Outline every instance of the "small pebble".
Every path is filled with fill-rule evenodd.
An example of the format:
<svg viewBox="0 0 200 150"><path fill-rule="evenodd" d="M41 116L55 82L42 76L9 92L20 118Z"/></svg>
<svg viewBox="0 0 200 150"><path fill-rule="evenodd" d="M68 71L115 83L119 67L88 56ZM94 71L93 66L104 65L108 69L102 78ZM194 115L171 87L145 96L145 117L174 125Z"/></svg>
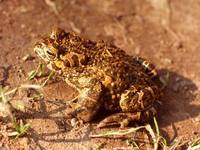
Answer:
<svg viewBox="0 0 200 150"><path fill-rule="evenodd" d="M22 59L23 61L32 60L34 58L29 54L25 55Z"/></svg>
<svg viewBox="0 0 200 150"><path fill-rule="evenodd" d="M140 54L141 50L141 49L138 45L135 49L135 54L138 55Z"/></svg>
<svg viewBox="0 0 200 150"><path fill-rule="evenodd" d="M183 90L188 90L190 88L187 86L182 87L185 89Z"/></svg>
<svg viewBox="0 0 200 150"><path fill-rule="evenodd" d="M181 78L180 77L176 77L175 80L177 82L181 80Z"/></svg>
<svg viewBox="0 0 200 150"><path fill-rule="evenodd" d="M21 24L21 28L23 29L27 26L25 24Z"/></svg>
<svg viewBox="0 0 200 150"><path fill-rule="evenodd" d="M163 60L164 64L168 65L172 64L172 60L168 58L164 58Z"/></svg>
<svg viewBox="0 0 200 150"><path fill-rule="evenodd" d="M18 56L16 56L16 59L19 60L21 58Z"/></svg>
<svg viewBox="0 0 200 150"><path fill-rule="evenodd" d="M194 122L200 122L200 118L198 117L197 116L194 120L196 121Z"/></svg>
<svg viewBox="0 0 200 150"><path fill-rule="evenodd" d="M77 118L72 118L71 121L71 125L72 127L76 127L78 125L78 121Z"/></svg>
<svg viewBox="0 0 200 150"><path fill-rule="evenodd" d="M26 6L22 6L20 7L19 7L18 11L21 13L26 13L28 10Z"/></svg>
<svg viewBox="0 0 200 150"><path fill-rule="evenodd" d="M178 84L174 84L174 86L172 88L174 92L178 92L179 90L179 85Z"/></svg>

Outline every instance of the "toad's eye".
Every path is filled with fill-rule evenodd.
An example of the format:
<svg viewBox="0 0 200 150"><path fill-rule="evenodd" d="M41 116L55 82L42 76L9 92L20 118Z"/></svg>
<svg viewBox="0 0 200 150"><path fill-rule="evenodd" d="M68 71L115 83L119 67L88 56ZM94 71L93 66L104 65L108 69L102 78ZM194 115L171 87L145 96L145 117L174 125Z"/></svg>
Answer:
<svg viewBox="0 0 200 150"><path fill-rule="evenodd" d="M47 54L51 56L55 56L55 54L51 53L53 52L47 51Z"/></svg>
<svg viewBox="0 0 200 150"><path fill-rule="evenodd" d="M54 51L47 50L46 52L46 56L51 60L55 59L56 57L56 53L52 52Z"/></svg>

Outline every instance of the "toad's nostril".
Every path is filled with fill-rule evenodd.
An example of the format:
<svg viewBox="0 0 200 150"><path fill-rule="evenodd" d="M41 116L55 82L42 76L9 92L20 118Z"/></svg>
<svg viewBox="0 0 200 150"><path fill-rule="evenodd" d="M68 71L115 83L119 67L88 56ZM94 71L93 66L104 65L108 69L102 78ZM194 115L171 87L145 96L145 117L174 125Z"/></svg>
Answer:
<svg viewBox="0 0 200 150"><path fill-rule="evenodd" d="M42 43L38 42L36 42L35 45L35 47L41 47L42 45Z"/></svg>
<svg viewBox="0 0 200 150"><path fill-rule="evenodd" d="M33 51L34 49L34 52L38 53L39 51L40 48L41 50L42 44L38 42L35 44Z"/></svg>

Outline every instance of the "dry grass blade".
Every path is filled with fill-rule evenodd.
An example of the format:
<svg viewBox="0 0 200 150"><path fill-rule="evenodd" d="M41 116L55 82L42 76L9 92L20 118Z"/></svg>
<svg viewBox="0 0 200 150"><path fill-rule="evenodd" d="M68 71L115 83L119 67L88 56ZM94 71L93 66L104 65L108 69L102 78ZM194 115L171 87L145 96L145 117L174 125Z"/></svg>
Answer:
<svg viewBox="0 0 200 150"><path fill-rule="evenodd" d="M55 72L53 71L51 71L47 78L42 84L41 86L44 87L47 83L55 74Z"/></svg>
<svg viewBox="0 0 200 150"><path fill-rule="evenodd" d="M73 31L79 34L81 33L81 30L75 26L75 24L73 22L69 22L70 25Z"/></svg>
<svg viewBox="0 0 200 150"><path fill-rule="evenodd" d="M57 16L59 14L57 8L57 7L54 1L50 0L45 0L45 2L53 11Z"/></svg>
<svg viewBox="0 0 200 150"><path fill-rule="evenodd" d="M1 86L0 89L0 116L4 117L8 116L12 117L12 115L11 106L9 102L10 98L6 95L5 96L5 91Z"/></svg>
<svg viewBox="0 0 200 150"><path fill-rule="evenodd" d="M41 89L43 87L41 85L33 84L23 84L19 87L21 88L30 89L28 88L37 89Z"/></svg>
<svg viewBox="0 0 200 150"><path fill-rule="evenodd" d="M33 80L37 75L40 76L43 74L44 70L44 65L40 63L36 69L37 70L33 70L28 73L28 80Z"/></svg>
<svg viewBox="0 0 200 150"><path fill-rule="evenodd" d="M154 131L150 125L149 124L145 126L146 130L148 131L152 138L154 147L154 150L158 150L159 146L160 145L161 145L163 149L168 149L167 145L167 141L160 135L159 127L156 119L154 116L153 121L154 119L154 124L156 132L154 132Z"/></svg>
<svg viewBox="0 0 200 150"><path fill-rule="evenodd" d="M14 89L7 92L5 92L5 96L15 93L18 89L19 88L14 88Z"/></svg>
<svg viewBox="0 0 200 150"><path fill-rule="evenodd" d="M15 94L19 89L30 89L28 88L36 89L40 89L43 87L41 85L31 84L24 84L20 85L20 86L13 89L9 91L5 91L1 89L3 88L0 88L0 98L2 102L7 103L5 102L9 101L9 98L7 96L11 94Z"/></svg>
<svg viewBox="0 0 200 150"><path fill-rule="evenodd" d="M32 70L32 71L28 73L28 79L30 80L34 79L37 73L36 70Z"/></svg>
<svg viewBox="0 0 200 150"><path fill-rule="evenodd" d="M177 140L172 141L174 142L169 145L167 144L167 140L162 136L160 134L159 127L155 117L154 118L154 123L156 132L154 132L154 131L150 125L147 125L145 126L147 131L148 131L151 136L153 140L154 148L154 150L158 150L160 145L160 148L161 146L163 150L174 150L178 148L179 146L180 148L180 141L176 139Z"/></svg>
<svg viewBox="0 0 200 150"><path fill-rule="evenodd" d="M154 123L156 130L157 135L161 136L160 135L160 133L157 121L155 117L153 118L154 122Z"/></svg>
<svg viewBox="0 0 200 150"><path fill-rule="evenodd" d="M123 136L128 134L133 133L143 128L145 128L145 126L140 126L136 128L132 128L116 131L111 131L100 134L92 135L89 136L92 138L98 138L102 137L115 136Z"/></svg>
<svg viewBox="0 0 200 150"><path fill-rule="evenodd" d="M168 85L170 76L169 71L166 75L159 77L160 82L163 84L162 90L163 89Z"/></svg>
<svg viewBox="0 0 200 150"><path fill-rule="evenodd" d="M9 102L9 96L8 98L5 94L5 90L1 87L0 88L0 94L1 102L6 104L7 103Z"/></svg>
<svg viewBox="0 0 200 150"><path fill-rule="evenodd" d="M132 146L130 147L134 150L140 150L139 146L138 145L134 140L131 139L127 140L127 142L128 146Z"/></svg>
<svg viewBox="0 0 200 150"><path fill-rule="evenodd" d="M103 150L105 148L106 144L107 143L101 143L101 144L95 147L94 146L94 150Z"/></svg>
<svg viewBox="0 0 200 150"><path fill-rule="evenodd" d="M154 150L157 150L159 145L158 144L158 140L156 135L150 125L149 124L145 126L146 130L148 131L152 138L154 146Z"/></svg>
<svg viewBox="0 0 200 150"><path fill-rule="evenodd" d="M35 69L37 70L32 70L32 71L28 73L28 79L31 80L35 78L37 76L38 77L42 77L40 76L44 75L44 65L43 64L39 64L37 68ZM53 71L51 71L46 80L42 83L40 87L38 86L37 88L35 85L31 87L30 86L29 84L29 87L25 87L26 88L32 88L37 89L45 86L48 81L55 75L55 72ZM21 85L22 88L24 88L24 86L25 85Z"/></svg>
<svg viewBox="0 0 200 150"><path fill-rule="evenodd" d="M198 138L193 142L191 143L187 149L188 150L199 150L200 148L200 137Z"/></svg>
<svg viewBox="0 0 200 150"><path fill-rule="evenodd" d="M176 139L169 145L171 146L168 146L164 145L164 149L169 150L176 150L179 146L180 148L180 141L177 139ZM165 148L166 147L168 148Z"/></svg>

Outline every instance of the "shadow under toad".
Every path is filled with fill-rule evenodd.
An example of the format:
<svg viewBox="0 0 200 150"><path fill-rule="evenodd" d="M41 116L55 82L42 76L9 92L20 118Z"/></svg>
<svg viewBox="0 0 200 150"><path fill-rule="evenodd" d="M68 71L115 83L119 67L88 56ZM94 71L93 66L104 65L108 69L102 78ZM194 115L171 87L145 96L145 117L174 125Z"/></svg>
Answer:
<svg viewBox="0 0 200 150"><path fill-rule="evenodd" d="M165 127L169 125L171 125L172 129L173 129L174 133L173 137L171 139L167 139L172 141L178 136L177 134L177 130L175 124L177 122L189 119L190 118L194 118L200 114L200 105L197 105L190 103L195 101L197 94L198 87L195 84L192 80L181 75L175 72L163 69L159 71L161 77L167 74L169 74L169 78L168 83L165 89L164 88L164 93L161 99L162 104L159 106L158 113L158 118L159 126L161 127ZM163 131L164 136L168 138L168 134Z"/></svg>

